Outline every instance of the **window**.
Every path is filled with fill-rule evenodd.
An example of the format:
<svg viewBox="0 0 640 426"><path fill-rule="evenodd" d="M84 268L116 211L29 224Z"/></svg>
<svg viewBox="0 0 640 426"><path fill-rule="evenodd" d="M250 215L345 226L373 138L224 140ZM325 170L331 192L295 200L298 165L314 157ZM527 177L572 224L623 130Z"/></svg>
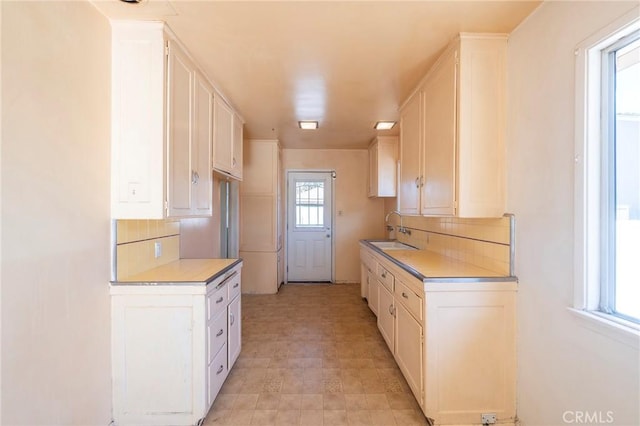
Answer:
<svg viewBox="0 0 640 426"><path fill-rule="evenodd" d="M585 41L576 51L576 102L575 247L575 294L573 311L611 331L637 347L640 334L640 27L639 10L637 6L629 13Z"/></svg>
<svg viewBox="0 0 640 426"><path fill-rule="evenodd" d="M603 171L602 175L603 223L602 235L603 261L601 281L600 311L640 323L640 236L640 31L636 31L603 50L602 65L602 112L602 147Z"/></svg>
<svg viewBox="0 0 640 426"><path fill-rule="evenodd" d="M320 228L324 227L324 181L295 181L295 187L296 193L295 208L296 213L295 215L296 227L303 228Z"/></svg>

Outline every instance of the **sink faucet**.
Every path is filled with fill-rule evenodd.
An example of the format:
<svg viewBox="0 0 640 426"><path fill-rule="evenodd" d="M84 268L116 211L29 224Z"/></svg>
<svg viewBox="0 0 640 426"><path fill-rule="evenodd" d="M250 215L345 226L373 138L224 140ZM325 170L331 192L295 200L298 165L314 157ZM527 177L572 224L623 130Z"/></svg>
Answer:
<svg viewBox="0 0 640 426"><path fill-rule="evenodd" d="M389 230L393 230L393 226L392 228L388 223L388 221L391 215L396 214L400 219L400 225L398 228L398 232L405 234L411 235L411 231L405 228L402 223L402 216L399 211L394 210L388 213L385 218L385 224L387 224L387 229Z"/></svg>

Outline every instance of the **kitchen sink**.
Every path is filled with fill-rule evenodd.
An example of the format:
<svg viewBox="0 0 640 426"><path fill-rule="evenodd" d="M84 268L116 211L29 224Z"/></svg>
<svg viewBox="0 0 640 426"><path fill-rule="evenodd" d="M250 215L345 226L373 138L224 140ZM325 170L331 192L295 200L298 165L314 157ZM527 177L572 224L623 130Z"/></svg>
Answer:
<svg viewBox="0 0 640 426"><path fill-rule="evenodd" d="M397 241L370 241L370 245L371 244L383 250L418 250L414 247Z"/></svg>

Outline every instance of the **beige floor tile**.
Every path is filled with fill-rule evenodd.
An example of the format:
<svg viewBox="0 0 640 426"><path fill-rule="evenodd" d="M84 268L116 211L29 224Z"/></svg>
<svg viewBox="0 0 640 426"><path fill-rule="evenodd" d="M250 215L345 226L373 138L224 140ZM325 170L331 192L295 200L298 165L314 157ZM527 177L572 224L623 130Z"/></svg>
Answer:
<svg viewBox="0 0 640 426"><path fill-rule="evenodd" d="M371 426L405 426L403 425L398 425L396 422L395 417L392 410L370 410L371 422Z"/></svg>
<svg viewBox="0 0 640 426"><path fill-rule="evenodd" d="M280 402L280 394L276 393L263 393L259 395L256 405L256 410L277 410Z"/></svg>
<svg viewBox="0 0 640 426"><path fill-rule="evenodd" d="M387 410L391 409L389 403L385 394L366 394L367 405L367 409L372 410Z"/></svg>
<svg viewBox="0 0 640 426"><path fill-rule="evenodd" d="M371 419L370 414L368 410L347 410L347 417L349 425L368 426L371 424Z"/></svg>
<svg viewBox="0 0 640 426"><path fill-rule="evenodd" d="M255 410L251 421L251 425L264 426L271 426L276 424L277 410Z"/></svg>
<svg viewBox="0 0 640 426"><path fill-rule="evenodd" d="M254 410L256 407L256 405L259 395L258 393L254 394L241 394L237 395L233 405L233 411L240 410Z"/></svg>
<svg viewBox="0 0 640 426"><path fill-rule="evenodd" d="M226 424L236 426L250 426L252 421L254 410L233 410L230 414L227 420Z"/></svg>
<svg viewBox="0 0 640 426"><path fill-rule="evenodd" d="M323 401L323 394L303 394L301 401L301 410L321 410L324 408Z"/></svg>
<svg viewBox="0 0 640 426"><path fill-rule="evenodd" d="M279 407L278 405L278 410L300 410L301 408L302 394L282 394L280 400Z"/></svg>
<svg viewBox="0 0 640 426"><path fill-rule="evenodd" d="M319 409L310 409L308 410L301 410L300 421L300 426L322 426L324 423L324 414L323 410Z"/></svg>
<svg viewBox="0 0 640 426"><path fill-rule="evenodd" d="M361 393L359 394L344 394L345 402L345 406L347 410L364 410L368 408L366 394Z"/></svg>
<svg viewBox="0 0 640 426"><path fill-rule="evenodd" d="M397 424L404 426L428 426L428 423L426 419L422 414L422 413L412 409L404 409L402 410L393 410L394 416Z"/></svg>
<svg viewBox="0 0 640 426"><path fill-rule="evenodd" d="M326 408L323 412L324 425L339 426L348 426L347 411L345 410L326 410Z"/></svg>
<svg viewBox="0 0 640 426"><path fill-rule="evenodd" d="M299 425L300 417L301 413L300 410L278 410L276 418L276 425L281 426L294 426Z"/></svg>
<svg viewBox="0 0 640 426"><path fill-rule="evenodd" d="M323 406L325 410L345 410L346 408L344 395L340 393L332 394L334 393L328 393L323 395Z"/></svg>

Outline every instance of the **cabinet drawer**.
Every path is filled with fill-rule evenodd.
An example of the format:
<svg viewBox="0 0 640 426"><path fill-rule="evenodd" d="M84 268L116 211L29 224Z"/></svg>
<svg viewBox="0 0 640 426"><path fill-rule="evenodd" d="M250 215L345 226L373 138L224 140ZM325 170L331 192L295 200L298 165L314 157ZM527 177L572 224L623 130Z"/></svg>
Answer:
<svg viewBox="0 0 640 426"><path fill-rule="evenodd" d="M234 274L229 280L227 284L228 290L228 300L231 301L237 296L241 293L241 277L239 272L234 272Z"/></svg>
<svg viewBox="0 0 640 426"><path fill-rule="evenodd" d="M216 318L207 324L207 342L208 346L207 351L208 353L207 362L210 363L223 345L227 342L228 331L227 324L227 314L225 309L224 311L220 312Z"/></svg>
<svg viewBox="0 0 640 426"><path fill-rule="evenodd" d="M228 292L226 286L222 285L207 295L207 320L210 321L220 313L220 312L225 311L228 303Z"/></svg>
<svg viewBox="0 0 640 426"><path fill-rule="evenodd" d="M216 355L213 361L207 366L207 399L209 406L212 404L221 388L228 374L227 361L227 349L225 344Z"/></svg>
<svg viewBox="0 0 640 426"><path fill-rule="evenodd" d="M379 281L383 285L392 293L394 292L394 283L395 279L393 274L387 270L379 263L377 266L377 276Z"/></svg>
<svg viewBox="0 0 640 426"><path fill-rule="evenodd" d="M369 252L364 249L361 248L360 253L361 262L364 264L367 269L373 272L376 270L376 263L375 261Z"/></svg>
<svg viewBox="0 0 640 426"><path fill-rule="evenodd" d="M396 284L395 293L396 299L400 301L407 309L417 320L422 321L423 319L423 299L416 294L411 290L401 281L397 281Z"/></svg>

